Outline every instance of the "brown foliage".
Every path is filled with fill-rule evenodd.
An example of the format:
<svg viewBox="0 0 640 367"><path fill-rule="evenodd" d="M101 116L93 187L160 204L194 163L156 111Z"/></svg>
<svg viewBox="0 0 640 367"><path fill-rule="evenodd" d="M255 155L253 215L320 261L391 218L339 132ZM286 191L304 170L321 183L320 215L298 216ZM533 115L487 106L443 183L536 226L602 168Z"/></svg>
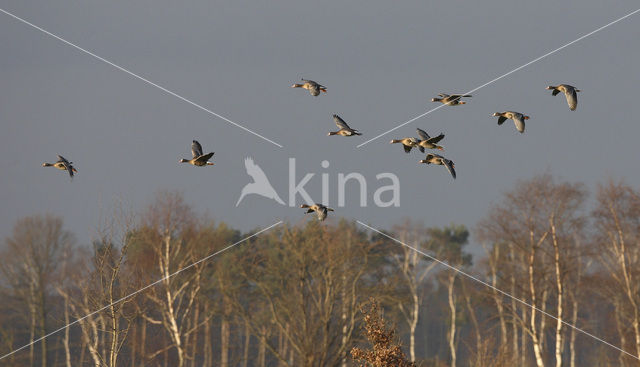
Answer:
<svg viewBox="0 0 640 367"><path fill-rule="evenodd" d="M351 355L354 360L365 362L359 366L386 367L412 367L416 365L412 362L408 361L396 339L394 329L387 330L385 322L378 310L378 303L373 299L371 299L368 311L364 306L361 310L364 316L364 328L367 338L372 345L372 350L366 350L356 347L352 348Z"/></svg>

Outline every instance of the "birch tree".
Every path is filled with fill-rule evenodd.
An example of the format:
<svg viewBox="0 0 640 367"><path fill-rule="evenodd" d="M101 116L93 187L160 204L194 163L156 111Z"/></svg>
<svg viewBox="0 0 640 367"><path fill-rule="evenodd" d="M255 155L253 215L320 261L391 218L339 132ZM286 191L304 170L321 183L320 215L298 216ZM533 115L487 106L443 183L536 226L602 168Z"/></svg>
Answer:
<svg viewBox="0 0 640 367"><path fill-rule="evenodd" d="M513 259L521 259L524 263L522 267L514 267L513 270L526 269L527 301L532 307L527 308L528 316L523 312L519 315L512 306L513 321L527 327L526 331L531 338L536 364L539 367L545 366L545 355L544 344L547 321L538 310L546 311L549 300L555 304L554 315L557 319L555 323L553 353L556 367L562 366L565 341L565 333L563 322L566 318L566 283L568 275L575 271L576 241L576 234L582 231L585 221L582 208L586 195L583 185L564 182L556 183L550 175L539 175L530 180L519 182L515 190L506 193L502 202L492 208L488 217L480 222L478 230L480 239L495 243L506 243L514 250ZM522 274L516 274L512 279L520 279Z"/></svg>
<svg viewBox="0 0 640 367"><path fill-rule="evenodd" d="M148 268L137 267L139 276L143 279L162 279L158 285L150 288L144 294L157 313L145 313L141 316L149 323L162 326L171 340L171 347L175 350L177 357L176 366L183 367L191 357L188 352L187 337L198 328L189 326L188 320L195 309L195 304L201 288L204 264L200 263L174 276L170 276L205 256L205 249L200 241L199 232L201 224L192 209L185 203L181 194L169 192L162 192L157 195L155 202L146 209L141 218L141 226L132 234L133 248L132 260L136 259L141 260L139 264L146 263L139 258L145 256L152 265ZM155 355L165 352L162 348L147 357L152 359ZM147 273L143 276L139 272L143 270Z"/></svg>
<svg viewBox="0 0 640 367"><path fill-rule="evenodd" d="M32 342L39 337L45 336L48 331L48 317L49 301L54 279L59 268L61 257L66 249L74 245L74 238L72 234L63 228L62 218L47 214L26 217L18 220L13 229L12 236L7 238L5 247L0 256L0 271L10 286L17 299L21 300L24 309L28 312L29 328L29 341ZM48 342L46 338L37 343L40 350L39 364L43 367L47 366L49 359ZM35 345L31 344L29 348L29 365L36 365Z"/></svg>
<svg viewBox="0 0 640 367"><path fill-rule="evenodd" d="M613 287L604 289L614 299L619 299L614 304L620 321L631 326L633 341L633 350L636 356L640 358L640 239L640 195L629 186L623 183L610 182L597 188L597 206L593 213L597 232L596 238L598 245L597 259L600 265L604 267L611 278ZM624 331L620 331L621 346L625 348L625 340Z"/></svg>

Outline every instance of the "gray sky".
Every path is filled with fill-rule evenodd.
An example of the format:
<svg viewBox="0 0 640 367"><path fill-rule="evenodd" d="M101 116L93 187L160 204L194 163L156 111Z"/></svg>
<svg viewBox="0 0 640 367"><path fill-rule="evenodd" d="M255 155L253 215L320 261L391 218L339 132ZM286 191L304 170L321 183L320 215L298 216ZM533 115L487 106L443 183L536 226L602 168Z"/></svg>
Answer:
<svg viewBox="0 0 640 367"><path fill-rule="evenodd" d="M237 122L285 146L281 149L109 66L6 15L0 13L0 172L0 237L6 237L17 218L45 211L64 216L67 226L85 243L102 217L109 215L115 200L121 199L137 210L148 204L157 190L183 190L189 204L242 230L270 225L280 219L296 222L304 220L301 209L281 206L268 199L249 195L238 208L234 207L242 187L250 181L242 161L249 155L263 168L281 197L287 201L287 158L296 156L298 176L318 171L306 190L319 202L321 197L320 172L330 174L330 204L337 202L337 173L360 172L368 178L370 205L378 184L374 175L387 171L400 176L401 208L360 208L356 185L347 187L347 206L333 214L387 228L407 216L438 227L455 221L472 227L504 190L512 188L515 182L546 170L565 179L585 182L591 188L609 178L624 179L634 186L640 184L638 165L640 126L633 113L637 103L640 15L633 16L477 92L466 106L444 108L358 149L356 145L436 106L428 100L440 92L465 92L638 8L638 1L520 1L504 0L439 2L409 1L279 1L275 2L221 1L104 1L86 0L45 2L0 0L4 9ZM459 179L453 181L444 168L418 165L421 153L404 154L400 146L387 144L394 137L414 136L416 126L432 134L444 132L445 155L455 161ZM199 168L177 163L179 158L190 156L190 143L195 137L207 151L215 151L215 167ZM491 114L508 108L531 115L525 135L518 134L510 120L499 128ZM563 96L551 97L546 85L566 82L581 88L578 110L570 112ZM71 184L64 173L40 167L41 162L54 161L57 153L73 161L79 172ZM334 127L330 114L337 113L365 135L351 138L325 136ZM288 87L302 76L327 85L330 93L314 98L303 90ZM320 167L321 160L332 163L327 170Z"/></svg>

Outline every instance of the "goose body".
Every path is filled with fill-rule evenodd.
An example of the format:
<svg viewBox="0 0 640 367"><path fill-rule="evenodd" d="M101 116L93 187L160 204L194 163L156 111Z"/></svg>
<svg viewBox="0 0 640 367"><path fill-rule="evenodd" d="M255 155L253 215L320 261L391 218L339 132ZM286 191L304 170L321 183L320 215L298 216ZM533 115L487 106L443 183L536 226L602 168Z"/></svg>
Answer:
<svg viewBox="0 0 640 367"><path fill-rule="evenodd" d="M193 139L191 148L192 152L192 159L182 159L178 162L183 163L188 163L195 166L201 166L214 165L214 163L207 161L214 155L214 151L207 154L203 154L202 148L201 144L197 141Z"/></svg>
<svg viewBox="0 0 640 367"><path fill-rule="evenodd" d="M317 96L322 92L326 93L328 89L324 86L312 80L301 79L302 83L296 83L291 86L293 88L300 88L307 89L310 93L313 96Z"/></svg>
<svg viewBox="0 0 640 367"><path fill-rule="evenodd" d="M425 149L432 149L445 150L442 146L436 144L446 136L442 133L437 136L431 137L423 130L418 128L416 129L418 136L421 138L418 142L418 148L420 152L424 153Z"/></svg>
<svg viewBox="0 0 640 367"><path fill-rule="evenodd" d="M68 172L71 178L73 178L74 174L78 171L73 167L72 162L69 161L60 155L57 155L58 159L58 161L54 163L46 163L46 162L41 165L44 167L54 167L60 170L63 170Z"/></svg>
<svg viewBox="0 0 640 367"><path fill-rule="evenodd" d="M552 90L552 95L554 96L562 92L565 96L570 109L570 110L575 111L577 107L577 92L580 92L580 90L570 85L566 84L562 84L555 86L549 86L545 89Z"/></svg>
<svg viewBox="0 0 640 367"><path fill-rule="evenodd" d="M350 136L358 135L362 135L362 134L358 132L358 130L350 128L346 122L336 114L334 114L333 117L334 121L336 125L339 129L338 131L333 131L328 133L329 136L333 135Z"/></svg>
<svg viewBox="0 0 640 367"><path fill-rule="evenodd" d="M517 130L521 133L524 133L525 129L525 120L528 120L530 117L521 113L512 111L507 111L503 112L497 112L492 115L498 117L498 125L502 125L507 119L513 120Z"/></svg>
<svg viewBox="0 0 640 367"><path fill-rule="evenodd" d="M431 154L427 154L425 159L419 161L419 163L439 165L444 165L455 180L456 177L455 165L453 161L446 158L437 154L429 153Z"/></svg>
<svg viewBox="0 0 640 367"><path fill-rule="evenodd" d="M305 208L309 209L305 212L305 214L309 213L316 212L316 213L318 220L323 221L327 216L328 211L335 211L331 208L329 208L321 204L315 203L317 204L311 205L303 204L299 207L301 208Z"/></svg>
<svg viewBox="0 0 640 367"><path fill-rule="evenodd" d="M450 105L450 106L466 104L466 102L464 101L459 100L464 97L472 97L472 95L450 94L452 95L441 93L436 98L432 98L431 102L440 102L446 105Z"/></svg>
<svg viewBox="0 0 640 367"><path fill-rule="evenodd" d="M394 139L390 141L391 144L400 143L402 144L405 152L409 153L413 147L417 147L419 142L419 140L415 138L411 137L406 137L408 138L398 139Z"/></svg>

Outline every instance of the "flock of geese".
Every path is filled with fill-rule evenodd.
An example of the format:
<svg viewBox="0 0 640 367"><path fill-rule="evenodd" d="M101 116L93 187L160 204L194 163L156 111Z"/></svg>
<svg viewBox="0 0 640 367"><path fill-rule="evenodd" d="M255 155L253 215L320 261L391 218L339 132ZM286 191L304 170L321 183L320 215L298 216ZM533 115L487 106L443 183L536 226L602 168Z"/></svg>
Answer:
<svg viewBox="0 0 640 367"><path fill-rule="evenodd" d="M427 149L436 149L442 151L445 149L437 144L446 136L442 133L436 136L432 137L424 130L418 128L416 129L418 137L407 137L399 139L393 139L389 142L392 144L400 143L406 153L410 153L413 148L417 148L422 154ZM498 125L502 125L507 119L513 120L516 128L520 133L524 133L525 129L525 120L529 120L530 116L514 111L495 112L493 116L498 118ZM546 90L552 90L552 95L555 96L561 92L565 95L570 110L574 111L577 107L577 94L580 90L568 84L562 84L555 86L548 86ZM454 179L456 178L455 163L441 155L433 153L428 153L425 158L419 161L419 163L439 165L445 166ZM432 102L438 102L450 106L463 105L467 103L461 99L472 97L472 95L466 94L449 94L441 93L436 97L431 99ZM335 135L348 136L363 135L357 130L352 128L338 115L334 113L333 118L339 130L330 132L327 135ZM300 88L307 89L312 96L318 96L322 92L326 93L328 88L312 80L302 79L302 83L293 84L291 88ZM320 213L323 209L322 205L316 204L317 208L309 208L308 212L316 211L320 219ZM326 217L326 210L324 210L322 218Z"/></svg>
<svg viewBox="0 0 640 367"><path fill-rule="evenodd" d="M423 154L426 149L445 150L438 143L446 136L442 133L432 138L424 129L416 128L418 137L407 137L400 139L394 139L389 142L392 144L401 143L406 153L410 153L412 149L417 148ZM191 147L192 159L179 159L179 163L188 163L198 167L213 165L215 164L209 161L215 152L204 154L201 144L193 139ZM577 94L580 90L568 84L560 84L555 86L548 86L546 90L552 90L552 95L555 96L562 92L565 96L571 112L577 109ZM495 112L493 116L498 117L498 125L502 125L507 119L513 120L516 128L521 134L525 132L525 123L530 117L522 113L513 111ZM455 165L453 161L435 153L429 153L419 163L445 166L454 179L456 178ZM445 105L454 106L467 104L461 99L472 97L472 95L462 94L449 94L441 93L436 97L431 99L432 102L439 102ZM357 130L352 128L337 114L332 114L333 119L339 130L329 132L328 135L353 136L363 135ZM318 96L322 93L327 93L327 87L309 79L301 79L302 83L294 83L291 88L302 88L308 90L312 96ZM56 163L43 163L42 167L54 167L60 170L67 171L72 179L77 170L73 166L73 162L69 161L59 154ZM301 208L307 209L306 213L316 213L318 220L323 221L327 216L328 211L335 211L322 204L317 203L313 205L302 204Z"/></svg>

